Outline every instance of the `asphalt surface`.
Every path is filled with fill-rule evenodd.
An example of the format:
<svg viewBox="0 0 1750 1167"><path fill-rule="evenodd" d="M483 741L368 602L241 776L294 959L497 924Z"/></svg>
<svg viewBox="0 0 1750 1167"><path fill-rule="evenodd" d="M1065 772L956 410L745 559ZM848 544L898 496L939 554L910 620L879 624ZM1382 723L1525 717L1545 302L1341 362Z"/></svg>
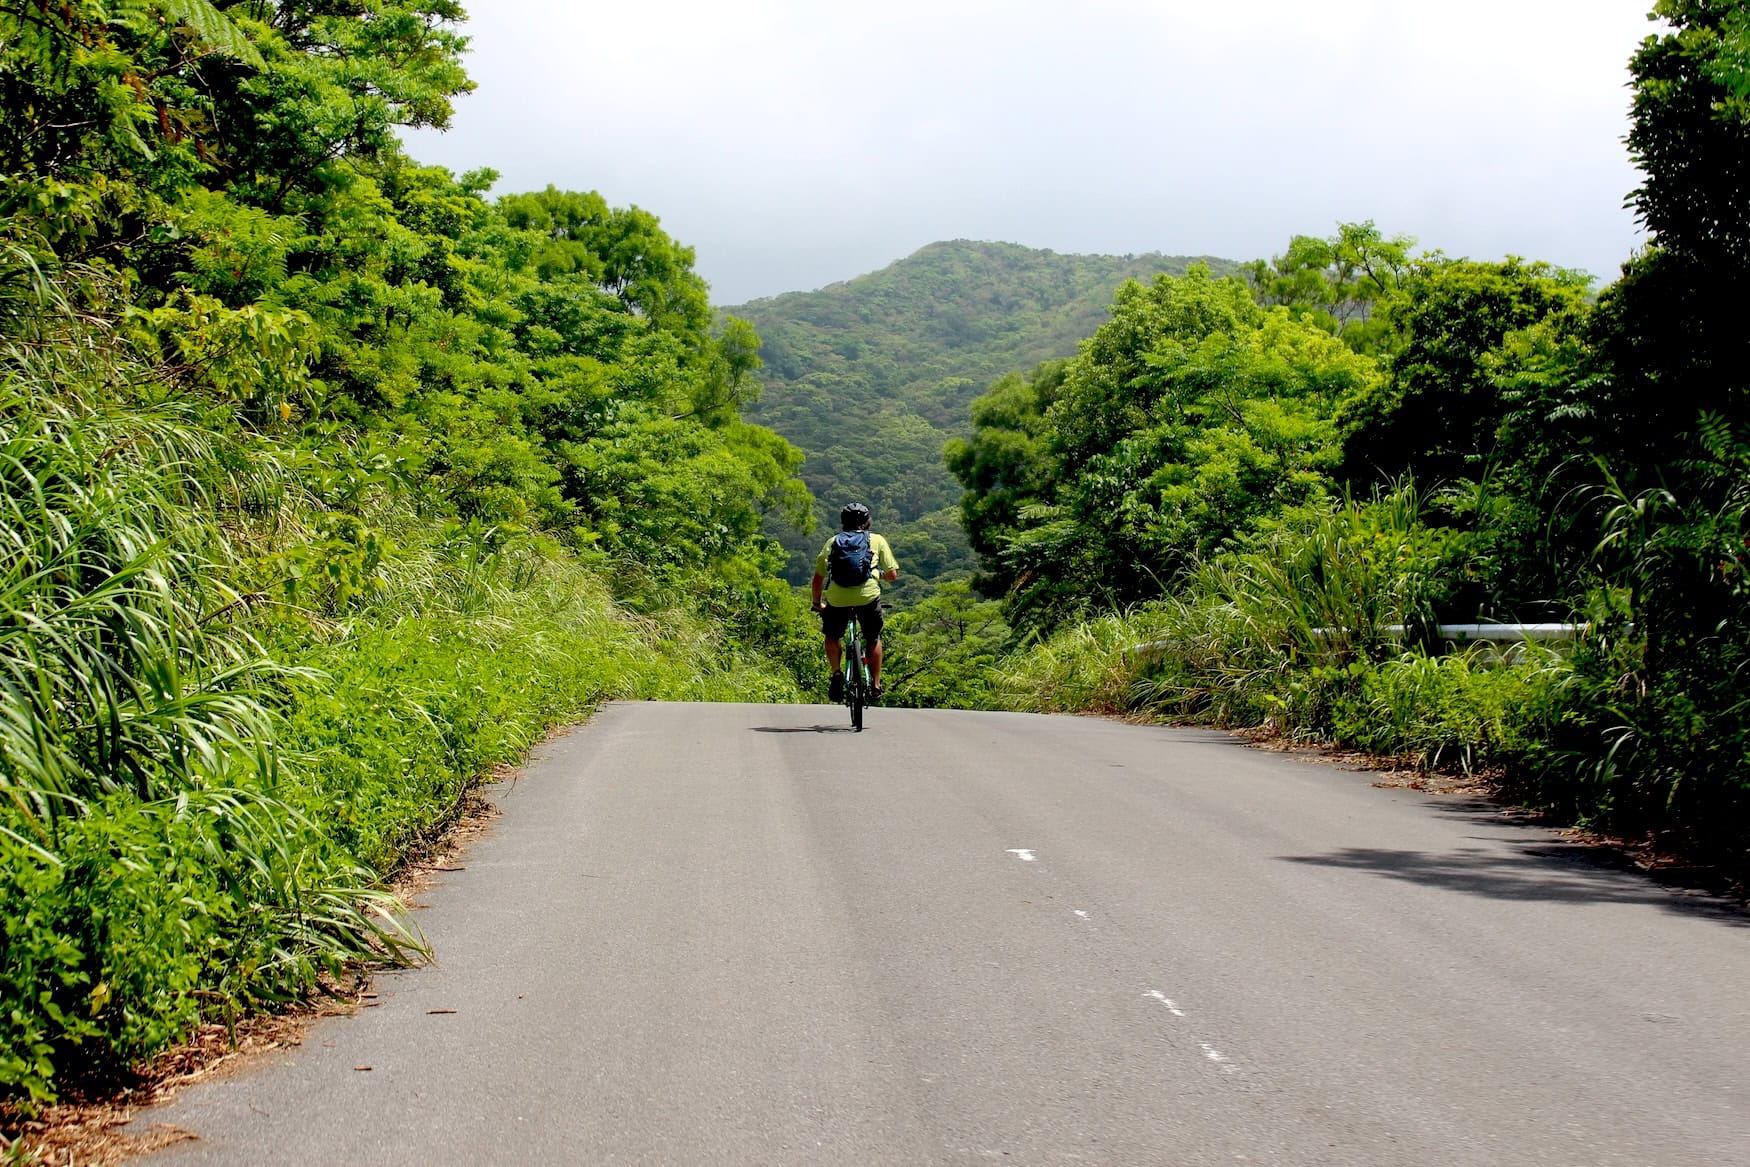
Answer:
<svg viewBox="0 0 1750 1167"><path fill-rule="evenodd" d="M842 733L839 708L621 704L551 744L496 798L504 812L419 911L438 963L380 980L381 1006L314 1025L303 1045L141 1116L199 1133L153 1162L258 1164L911 1164L966 1163L1522 1165L1750 1165L1750 919L1661 886L1477 801L1374 787L1371 776L1245 747L1222 735L1065 718L874 709L866 734Z"/></svg>

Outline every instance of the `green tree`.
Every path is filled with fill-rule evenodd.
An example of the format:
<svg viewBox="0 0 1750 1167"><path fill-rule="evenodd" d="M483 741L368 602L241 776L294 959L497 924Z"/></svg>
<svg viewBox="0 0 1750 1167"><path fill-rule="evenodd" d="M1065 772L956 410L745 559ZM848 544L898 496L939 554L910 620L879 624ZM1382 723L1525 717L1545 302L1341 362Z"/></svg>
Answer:
<svg viewBox="0 0 1750 1167"><path fill-rule="evenodd" d="M565 192L550 186L543 192L507 196L499 205L512 228L534 231L547 238L533 260L541 277L578 273L661 328L703 346L710 321L706 284L693 270L694 249L680 245L662 231L657 217L637 207L613 209L595 192Z"/></svg>
<svg viewBox="0 0 1750 1167"><path fill-rule="evenodd" d="M946 464L963 488L960 507L961 521L972 549L979 557L983 570L977 585L987 595L1002 597L1015 583L1015 570L1003 557L1009 540L1022 525L1024 510L1051 497L1051 465L1043 445L1046 415L1062 386L1067 362L1042 363L1027 377L1012 373L998 380L971 406L972 436L950 442L945 451Z"/></svg>
<svg viewBox="0 0 1750 1167"><path fill-rule="evenodd" d="M1558 315L1581 312L1590 281L1584 275L1516 259L1493 263L1431 259L1419 261L1384 307L1394 334L1388 374L1376 390L1349 403L1344 414L1345 441L1343 475L1360 486L1408 475L1429 484L1483 476L1496 456L1496 437L1508 409L1487 370L1487 359L1510 335Z"/></svg>
<svg viewBox="0 0 1750 1167"><path fill-rule="evenodd" d="M1009 636L998 602L978 599L966 581L946 581L931 595L892 618L885 672L886 703L911 707L985 708L998 706L990 687Z"/></svg>
<svg viewBox="0 0 1750 1167"><path fill-rule="evenodd" d="M1750 332L1743 327L1742 307L1750 298L1750 106L1746 100L1750 10L1742 0L1660 0L1654 11L1670 27L1646 39L1631 62L1634 99L1628 145L1643 178L1630 200L1652 240L1648 250L1625 266L1623 279L1601 296L1592 334L1608 377L1601 410L1607 422L1601 441L1610 473L1604 563L1627 593L1635 638L1644 638L1644 653L1609 717L1611 747L1601 763L1621 819L1673 829L1710 852L1742 860L1750 826L1750 740L1743 715L1743 678L1750 667L1750 543Z"/></svg>
<svg viewBox="0 0 1750 1167"><path fill-rule="evenodd" d="M1320 324L1361 352L1377 352L1390 330L1375 320L1376 309L1395 291L1411 270L1414 240L1405 236L1386 237L1371 221L1357 224L1340 224L1337 234L1329 238L1294 236L1286 252L1269 261L1255 260L1243 270L1261 304L1287 307L1294 315Z"/></svg>
<svg viewBox="0 0 1750 1167"><path fill-rule="evenodd" d="M167 205L196 186L225 190L244 203L280 212L294 192L319 196L348 177L343 163L397 153L399 128L447 125L452 97L472 87L458 61L466 41L451 29L464 15L454 0L378 0L312 4L289 0L243 5L191 0L82 0L56 5L16 2L0 5L0 142L8 163L0 207L14 232L22 229L47 240L63 259L102 257L119 267L150 260L158 247L178 255L165 221Z"/></svg>
<svg viewBox="0 0 1750 1167"><path fill-rule="evenodd" d="M986 563L986 585L1007 586L1009 622L1023 628L1052 625L1083 610L1115 608L1163 594L1189 565L1282 509L1305 505L1323 495L1337 450L1334 416L1340 403L1372 390L1378 375L1370 358L1353 352L1321 326L1255 303L1245 282L1193 268L1186 276L1121 287L1108 320L1066 366L1042 371L1031 383L1005 379L974 406L975 436L948 451L950 462L969 492L962 504L971 541Z"/></svg>
<svg viewBox="0 0 1750 1167"><path fill-rule="evenodd" d="M1750 288L1750 100L1745 97L1745 45L1750 19L1741 0L1661 0L1654 13L1672 24L1671 32L1649 37L1630 63L1635 77L1632 126L1627 141L1643 181L1630 200L1653 245L1625 268L1624 278L1601 299L1597 336L1614 369L1614 396L1610 407L1622 430L1612 463L1627 482L1652 485L1680 446L1692 452L1704 413L1732 420L1741 435L1750 411L1750 390L1742 371L1750 365L1750 337L1739 317Z"/></svg>

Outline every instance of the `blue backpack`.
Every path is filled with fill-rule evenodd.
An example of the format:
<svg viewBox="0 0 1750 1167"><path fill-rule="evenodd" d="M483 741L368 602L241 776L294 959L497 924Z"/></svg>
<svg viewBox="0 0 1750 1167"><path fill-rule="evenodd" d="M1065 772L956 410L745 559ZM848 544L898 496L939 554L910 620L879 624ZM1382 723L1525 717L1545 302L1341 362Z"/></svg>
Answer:
<svg viewBox="0 0 1750 1167"><path fill-rule="evenodd" d="M868 581L874 570L874 555L868 531L840 531L834 538L827 555L828 574L833 584L858 589Z"/></svg>

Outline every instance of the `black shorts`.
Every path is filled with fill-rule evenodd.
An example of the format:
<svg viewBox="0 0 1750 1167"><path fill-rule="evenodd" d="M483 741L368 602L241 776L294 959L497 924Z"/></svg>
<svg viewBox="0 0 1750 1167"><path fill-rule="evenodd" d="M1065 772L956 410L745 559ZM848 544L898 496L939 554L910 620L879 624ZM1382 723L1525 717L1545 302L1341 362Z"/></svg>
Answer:
<svg viewBox="0 0 1750 1167"><path fill-rule="evenodd" d="M863 633L866 644L874 644L880 640L884 622L879 599L857 607L842 607L827 605L822 614L825 639L834 641L841 640L851 620L855 616Z"/></svg>

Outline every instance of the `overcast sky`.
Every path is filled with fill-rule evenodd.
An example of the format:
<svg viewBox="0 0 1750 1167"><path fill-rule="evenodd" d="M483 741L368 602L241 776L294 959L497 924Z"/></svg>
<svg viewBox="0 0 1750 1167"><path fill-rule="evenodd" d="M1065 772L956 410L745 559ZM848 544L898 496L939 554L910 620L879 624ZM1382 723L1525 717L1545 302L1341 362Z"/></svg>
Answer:
<svg viewBox="0 0 1750 1167"><path fill-rule="evenodd" d="M450 132L411 135L414 155L459 171L488 165L502 172L497 194L557 184L648 208L690 246L718 304L819 286L878 268L940 238L1003 240L1068 252L1208 254L1243 260L1278 253L1292 234L1329 234L1339 221L1367 219L1451 254L1493 259L1510 252L1612 276L1638 240L1623 198L1637 183L1620 140L1627 128L1626 60L1649 26L1649 0L901 0L852 5L821 0L468 0L475 93L461 100Z"/></svg>

